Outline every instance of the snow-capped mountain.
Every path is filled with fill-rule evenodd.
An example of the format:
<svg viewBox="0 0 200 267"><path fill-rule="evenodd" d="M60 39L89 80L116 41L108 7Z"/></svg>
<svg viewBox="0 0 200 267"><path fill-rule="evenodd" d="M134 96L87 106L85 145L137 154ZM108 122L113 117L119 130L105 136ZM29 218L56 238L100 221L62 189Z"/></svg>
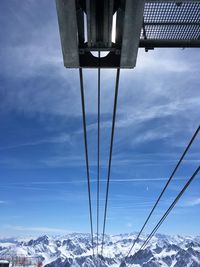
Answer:
<svg viewBox="0 0 200 267"><path fill-rule="evenodd" d="M70 234L60 237L56 237L42 236L36 239L27 240L25 239L4 239L0 240L0 259L3 259L9 256L22 256L35 257L39 259L43 262L43 266L50 267L58 267L83 266L81 267L97 266L97 258L93 256L90 234ZM134 248L130 255L126 260L127 265L135 267L155 267L159 266L166 267L170 266L177 267L200 267L200 237L167 236L157 234L146 248L138 253L137 252L141 246L146 236L142 236ZM122 234L118 235L106 236L105 241L103 257L99 255L99 266L103 267L112 266L119 266L123 259L126 255L136 237L136 234ZM93 245L95 246L94 250L96 255L96 243ZM99 244L99 252L101 248ZM136 252L136 256L132 257Z"/></svg>

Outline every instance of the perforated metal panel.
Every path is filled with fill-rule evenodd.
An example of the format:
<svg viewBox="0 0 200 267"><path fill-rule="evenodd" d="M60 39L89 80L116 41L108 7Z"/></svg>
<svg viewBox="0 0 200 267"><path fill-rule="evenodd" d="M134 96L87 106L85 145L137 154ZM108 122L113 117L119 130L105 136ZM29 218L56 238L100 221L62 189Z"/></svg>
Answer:
<svg viewBox="0 0 200 267"><path fill-rule="evenodd" d="M141 32L141 40L155 40L162 40L162 45L164 41L188 41L191 43L193 40L200 41L200 2L146 2L144 12L144 19L143 28Z"/></svg>

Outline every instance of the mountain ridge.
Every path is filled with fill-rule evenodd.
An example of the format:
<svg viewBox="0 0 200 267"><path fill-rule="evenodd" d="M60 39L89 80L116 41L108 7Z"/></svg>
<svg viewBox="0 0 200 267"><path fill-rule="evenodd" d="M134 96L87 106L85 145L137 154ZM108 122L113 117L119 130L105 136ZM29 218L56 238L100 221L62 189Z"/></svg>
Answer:
<svg viewBox="0 0 200 267"><path fill-rule="evenodd" d="M45 235L27 240L27 238L6 238L0 239L0 258L2 259L11 256L19 256L34 257L43 262L43 266L48 267L68 267L73 266L90 267L97 266L97 257L93 258L90 234L76 233L72 233L60 236L53 236ZM160 234L156 234L144 250L137 252L147 236L143 234L136 244L132 252L126 262L134 267L156 267L160 266L167 267L200 267L200 236L182 236L178 235L174 236ZM119 266L123 259L127 254L133 242L137 235L137 233L129 233L131 234L107 235L105 237L104 252L103 256L99 255L99 266L104 267L112 267ZM96 241L94 237L94 249L96 254ZM100 243L99 245L99 252L100 250Z"/></svg>

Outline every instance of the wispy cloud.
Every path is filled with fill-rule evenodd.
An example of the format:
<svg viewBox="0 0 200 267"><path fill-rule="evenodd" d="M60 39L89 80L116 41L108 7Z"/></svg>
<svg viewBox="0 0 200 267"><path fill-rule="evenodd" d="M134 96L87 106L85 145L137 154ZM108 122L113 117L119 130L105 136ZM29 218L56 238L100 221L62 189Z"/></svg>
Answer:
<svg viewBox="0 0 200 267"><path fill-rule="evenodd" d="M8 201L0 200L0 204L6 204L7 202Z"/></svg>
<svg viewBox="0 0 200 267"><path fill-rule="evenodd" d="M143 166L153 166L172 165L176 163L178 158L175 158L177 159L171 157L164 159L159 158L159 160L156 158L152 157L151 159L147 158L127 158L122 156L119 158L118 156L116 159L114 155L113 157L112 166L125 166L134 164L136 166L142 165ZM50 157L46 159L42 159L40 163L49 167L57 167L78 166L85 166L85 160L84 156L70 156L57 156L53 157ZM184 160L185 163L190 164L194 164L198 163L198 159L194 158L192 159L188 159ZM107 167L108 162L105 158L101 158L101 167L103 168ZM95 167L97 164L96 160L90 160L90 167ZM142 142L142 136L140 142Z"/></svg>
<svg viewBox="0 0 200 267"><path fill-rule="evenodd" d="M192 198L187 200L183 203L180 205L186 207L200 206L200 198L198 197L196 198Z"/></svg>
<svg viewBox="0 0 200 267"><path fill-rule="evenodd" d="M11 230L12 230L25 233L49 233L53 234L53 233L57 234L62 233L60 234L64 233L68 233L70 232L65 229L59 228L44 227L38 226L33 227L29 227L14 225L5 225L4 228Z"/></svg>
<svg viewBox="0 0 200 267"><path fill-rule="evenodd" d="M133 107L129 107L128 110L125 110L121 112L125 112L125 116L117 121L116 126L119 127L128 127L131 125L136 125L146 121L149 121L153 119L160 118L165 118L180 113L184 110L190 107L190 108L195 106L198 107L199 99L198 97L196 98L185 99L181 101L174 101L170 103L164 104L159 104L153 105L146 107L141 108L138 110L134 110ZM130 113L128 117L126 113L126 112ZM155 98L156 94L154 94Z"/></svg>
<svg viewBox="0 0 200 267"><path fill-rule="evenodd" d="M33 190L46 191L51 190L51 185L56 190L55 186L71 184L78 185L83 184L87 184L87 179L72 179L74 180L64 181L48 181L28 182L24 182L4 183L1 188L16 188ZM110 180L110 183L142 183L146 184L146 182L150 183L167 181L169 179L166 177L161 177L159 178L115 178ZM184 180L185 177L177 177L172 180L174 181L179 181ZM108 179L100 179L100 183L106 183ZM95 180L91 179L90 182L93 183L97 183L97 182L96 178ZM48 188L42 186L47 186L48 184ZM35 187L36 185L41 187ZM4 203L4 201L1 202Z"/></svg>
<svg viewBox="0 0 200 267"><path fill-rule="evenodd" d="M130 223L128 223L125 225L129 228L132 228L133 224L132 226L132 223L128 222Z"/></svg>
<svg viewBox="0 0 200 267"><path fill-rule="evenodd" d="M2 147L0 147L0 151L19 148L23 147L34 146L36 146L45 144L49 144L64 143L69 143L70 141L70 136L67 134L61 134L61 135L54 137L50 137L45 139L41 139L36 141L32 141L24 143L22 143L10 146Z"/></svg>
<svg viewBox="0 0 200 267"><path fill-rule="evenodd" d="M145 53L144 51L140 49L137 64L137 69L140 71L144 71L144 70L152 72L153 71L157 72L159 68L159 72L167 72L180 73L184 73L194 71L194 66L192 66L192 62L187 63L184 59L185 50L178 49L173 51L171 51L165 50L165 54L164 52L158 49L148 52L150 53ZM178 58L179 60L176 59Z"/></svg>

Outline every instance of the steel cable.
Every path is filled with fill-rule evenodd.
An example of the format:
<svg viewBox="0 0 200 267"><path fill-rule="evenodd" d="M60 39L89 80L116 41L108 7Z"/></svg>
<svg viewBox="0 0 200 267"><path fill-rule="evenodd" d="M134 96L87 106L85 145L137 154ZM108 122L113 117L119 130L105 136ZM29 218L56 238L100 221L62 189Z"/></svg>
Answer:
<svg viewBox="0 0 200 267"><path fill-rule="evenodd" d="M98 130L97 145L97 261L98 259L98 254L99 236L99 200L100 182L100 110L101 112L100 107L101 101L100 96L101 98L100 91L100 80L101 78L100 73L101 75L100 69L100 65L99 63L98 70L98 127L97 132ZM98 54L99 62L100 60L100 52L99 50Z"/></svg>
<svg viewBox="0 0 200 267"><path fill-rule="evenodd" d="M88 151L87 134L86 120L85 107L84 92L83 75L82 68L79 68L80 84L81 97L82 109L83 128L84 132L84 136L85 152L86 165L87 179L88 191L89 209L90 222L91 234L91 240L92 244L93 256L94 258L94 243L93 230L92 213L91 197L90 180L89 162L88 155Z"/></svg>
<svg viewBox="0 0 200 267"><path fill-rule="evenodd" d="M199 165L193 174L189 179L185 185L175 199L168 209L157 224L147 238L138 251L135 253L133 258L131 259L132 261L134 257L135 259L135 254L136 256L148 243L154 235L166 218L174 207L181 197L191 183L194 179L195 177L198 173L200 169L200 167Z"/></svg>
<svg viewBox="0 0 200 267"><path fill-rule="evenodd" d="M109 192L110 176L111 170L112 156L113 144L114 136L115 124L116 114L117 102L118 94L119 82L120 72L120 68L118 68L117 71L116 75L115 90L114 104L113 109L112 126L111 132L110 149L108 167L107 181L106 190L106 196L104 213L103 228L102 241L101 252L101 256L103 253L104 241L105 235L105 231L107 214L108 198Z"/></svg>
<svg viewBox="0 0 200 267"><path fill-rule="evenodd" d="M168 186L175 174L178 168L185 156L195 139L200 129L200 126L198 126L197 130L195 132L186 148L183 153L177 164L174 169L166 184L163 189L157 200L148 216L145 222L137 236L133 243L133 244L130 249L127 255L124 259L123 261L126 261L126 259L130 254L135 245L139 238L146 225L155 209L157 206L161 198L166 190Z"/></svg>

